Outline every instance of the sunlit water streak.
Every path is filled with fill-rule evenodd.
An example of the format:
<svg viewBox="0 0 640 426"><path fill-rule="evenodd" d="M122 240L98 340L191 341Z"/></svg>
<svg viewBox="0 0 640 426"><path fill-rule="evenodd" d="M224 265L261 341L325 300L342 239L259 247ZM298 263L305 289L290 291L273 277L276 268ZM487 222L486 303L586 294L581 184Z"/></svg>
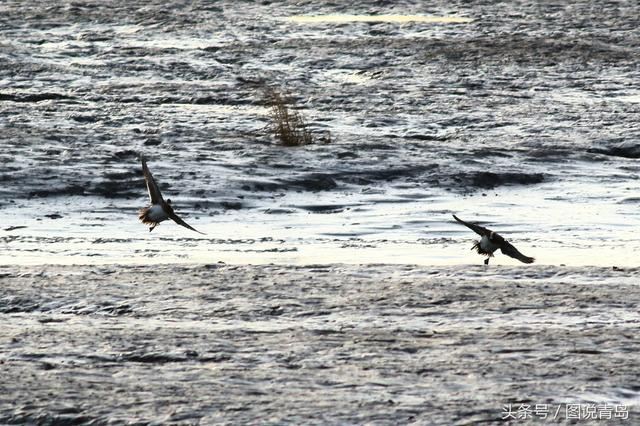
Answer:
<svg viewBox="0 0 640 426"><path fill-rule="evenodd" d="M636 266L637 243L632 222L639 219L633 203L591 202L586 200L568 213L563 197L552 197L554 186L546 186L544 191L535 191L523 205L520 190L495 190L485 196L451 199L444 196L406 202L389 203L389 192L377 204L370 196L338 195L324 197L322 205L335 204L337 211L326 213L305 212L298 207L319 205L305 194L285 196L270 206L255 210L231 210L211 216L197 214L186 217L188 223L208 234L199 236L169 221L164 222L151 233L137 219L133 205L123 206L128 215L108 207L102 213L85 216L76 208L84 204L90 212L100 208L100 199L88 205L81 198L73 197L63 203L77 206L64 212L64 206L50 200L40 211L18 209L6 211L5 229L15 225L28 227L3 233L4 249L0 258L0 264L77 263L209 263L216 262L261 264L366 263L384 263L432 265L480 264L483 259L469 249L477 235L452 221L451 212L469 220L485 219L497 222L488 226L504 235L525 254L535 257L540 264L562 265ZM516 265L520 263L498 252L491 264ZM286 209L288 214L269 214L270 209ZM47 219L46 214L64 213L60 219ZM495 215L505 209L511 216ZM562 192L567 193L570 187L564 187Z"/></svg>

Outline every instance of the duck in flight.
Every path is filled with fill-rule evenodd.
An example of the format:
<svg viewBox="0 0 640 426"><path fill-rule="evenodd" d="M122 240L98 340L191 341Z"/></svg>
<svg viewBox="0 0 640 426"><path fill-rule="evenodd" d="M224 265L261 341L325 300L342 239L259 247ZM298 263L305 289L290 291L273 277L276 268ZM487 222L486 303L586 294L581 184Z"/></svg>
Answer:
<svg viewBox="0 0 640 426"><path fill-rule="evenodd" d="M497 233L476 224L466 222L453 215L454 219L458 222L466 226L481 236L481 239L473 245L472 250L475 249L478 253L487 257L484 261L485 265L488 265L489 260L497 249L501 250L503 254L507 255L520 261L528 264L533 263L535 258L526 256L521 253L512 245Z"/></svg>
<svg viewBox="0 0 640 426"><path fill-rule="evenodd" d="M139 219L145 224L151 225L149 231L151 231L161 222L167 219L171 219L178 224L189 229L204 235L205 234L195 229L189 225L178 216L177 216L172 207L170 199L164 200L160 191L153 177L146 164L146 160L142 157L142 168L149 195L151 205L139 210Z"/></svg>

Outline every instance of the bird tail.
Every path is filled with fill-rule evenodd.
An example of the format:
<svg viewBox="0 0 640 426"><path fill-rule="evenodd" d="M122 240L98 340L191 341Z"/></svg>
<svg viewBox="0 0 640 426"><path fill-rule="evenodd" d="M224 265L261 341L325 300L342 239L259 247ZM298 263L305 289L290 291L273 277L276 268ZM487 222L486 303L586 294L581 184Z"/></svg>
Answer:
<svg viewBox="0 0 640 426"><path fill-rule="evenodd" d="M489 257L493 257L493 253L489 252L486 251L481 248L480 241L475 241L473 246L472 246L471 250L475 250L478 254L484 255Z"/></svg>
<svg viewBox="0 0 640 426"><path fill-rule="evenodd" d="M138 211L138 216L142 223L150 225L154 225L157 223L154 221L150 219L152 218L149 218L149 213L150 207L146 207L141 209Z"/></svg>
<svg viewBox="0 0 640 426"><path fill-rule="evenodd" d="M149 208L150 207L147 207L139 209L138 214L139 219L140 219L144 224L146 219L147 221L147 216Z"/></svg>

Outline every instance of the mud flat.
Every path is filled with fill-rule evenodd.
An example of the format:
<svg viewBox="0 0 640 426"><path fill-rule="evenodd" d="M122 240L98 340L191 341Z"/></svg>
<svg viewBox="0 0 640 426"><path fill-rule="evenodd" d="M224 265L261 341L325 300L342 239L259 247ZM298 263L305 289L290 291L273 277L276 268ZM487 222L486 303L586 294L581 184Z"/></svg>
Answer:
<svg viewBox="0 0 640 426"><path fill-rule="evenodd" d="M385 263L456 264L471 244L468 231L453 223L452 213L500 232L544 265L636 267L638 251L640 158L640 72L640 16L636 2L595 3L591 0L530 2L409 1L377 2L260 1L172 2L90 1L54 2L25 0L0 2L0 215L0 264L121 263L259 263ZM137 222L137 211L148 202L138 156L145 155L165 197L172 199L179 215L210 238L180 233L166 223L150 234ZM290 95L319 143L291 149L280 145L269 131L269 105L263 93L269 87Z"/></svg>
<svg viewBox="0 0 640 426"><path fill-rule="evenodd" d="M640 269L534 266L530 268L462 266L436 268L397 265L239 266L214 264L195 266L46 266L0 267L0 424L146 424L151 423L198 424L399 424L457 424L499 422L508 404L547 405L550 411L567 404L624 406L631 425L640 413L638 314ZM558 414L558 422L567 415L563 409Z"/></svg>
<svg viewBox="0 0 640 426"><path fill-rule="evenodd" d="M586 409L575 421L588 424L595 404L599 420L639 423L638 289L640 145L638 71L640 14L634 2L471 2L465 1L395 2L166 2L94 1L52 2L24 0L0 4L0 424L467 424L500 422L506 406L533 421L570 422L570 404ZM315 135L330 135L331 142L288 149L273 141L264 90L267 86L291 94ZM149 233L137 220L137 211L148 202L138 156L145 154L163 192L185 220L208 235L189 234L170 222ZM459 264L483 261L469 250L475 235L451 219L453 213L499 232L537 261L531 268L499 254L489 268Z"/></svg>

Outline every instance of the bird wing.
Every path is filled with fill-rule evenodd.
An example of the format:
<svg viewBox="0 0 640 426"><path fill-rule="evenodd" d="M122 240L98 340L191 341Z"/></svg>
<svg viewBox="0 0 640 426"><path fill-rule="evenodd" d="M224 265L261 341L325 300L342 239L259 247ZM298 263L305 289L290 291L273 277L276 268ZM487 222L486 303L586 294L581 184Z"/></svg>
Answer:
<svg viewBox="0 0 640 426"><path fill-rule="evenodd" d="M531 257L526 256L519 252L515 247L505 240L503 244L501 245L501 249L502 253L506 255L528 264L533 263L535 259Z"/></svg>
<svg viewBox="0 0 640 426"><path fill-rule="evenodd" d="M204 233L199 231L187 224L187 223L174 213L172 212L169 216L172 220L178 224L203 235L207 235Z"/></svg>
<svg viewBox="0 0 640 426"><path fill-rule="evenodd" d="M458 218L457 216L453 215L454 219L458 222L466 226L472 230L479 235L484 236L482 235L487 235L492 234L490 230L479 225L471 223L469 223Z"/></svg>
<svg viewBox="0 0 640 426"><path fill-rule="evenodd" d="M152 175L147 166L146 161L143 157L142 160L142 166L143 172L149 195L151 204L156 204L160 203L164 201L160 191Z"/></svg>

